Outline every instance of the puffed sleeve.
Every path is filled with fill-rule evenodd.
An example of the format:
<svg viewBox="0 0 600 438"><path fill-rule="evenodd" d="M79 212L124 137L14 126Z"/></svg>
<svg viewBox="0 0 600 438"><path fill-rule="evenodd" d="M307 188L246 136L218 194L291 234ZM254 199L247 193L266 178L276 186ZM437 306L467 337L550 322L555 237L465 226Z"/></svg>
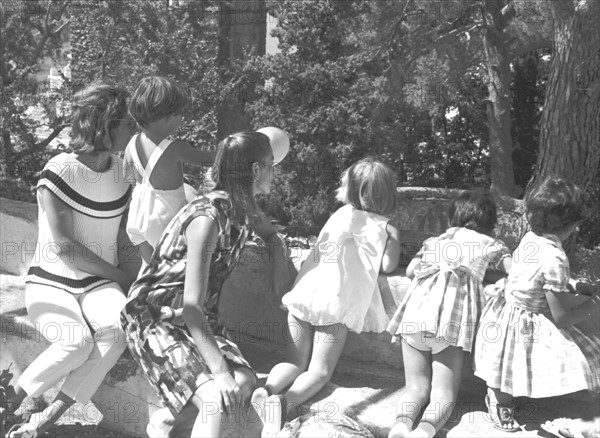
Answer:
<svg viewBox="0 0 600 438"><path fill-rule="evenodd" d="M557 252L543 258L543 266L541 272L543 279L543 283L542 287L545 292L568 292L568 283L570 276L569 262L566 254Z"/></svg>
<svg viewBox="0 0 600 438"><path fill-rule="evenodd" d="M510 251L506 245L500 240L493 240L489 245L486 252L485 256L488 262L488 264L492 269L499 270L502 262L506 257L511 257Z"/></svg>

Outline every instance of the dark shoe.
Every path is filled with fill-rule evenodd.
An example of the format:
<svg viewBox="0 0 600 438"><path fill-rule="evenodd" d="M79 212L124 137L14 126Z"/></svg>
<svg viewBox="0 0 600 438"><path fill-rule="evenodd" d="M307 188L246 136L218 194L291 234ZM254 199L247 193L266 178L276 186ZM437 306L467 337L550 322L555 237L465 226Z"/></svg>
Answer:
<svg viewBox="0 0 600 438"><path fill-rule="evenodd" d="M494 428L506 432L516 432L521 430L521 427L515 419L514 416L514 405L508 405L496 403L495 408L496 418L492 420L494 420ZM489 395L486 395L485 401L488 409L488 413L492 416L492 412L494 411L491 406Z"/></svg>

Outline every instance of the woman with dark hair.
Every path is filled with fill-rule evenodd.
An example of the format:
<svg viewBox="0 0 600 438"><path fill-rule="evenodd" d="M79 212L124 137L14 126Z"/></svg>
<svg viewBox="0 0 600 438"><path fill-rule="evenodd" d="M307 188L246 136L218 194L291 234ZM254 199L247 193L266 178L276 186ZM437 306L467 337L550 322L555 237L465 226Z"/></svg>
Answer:
<svg viewBox="0 0 600 438"><path fill-rule="evenodd" d="M34 415L29 423L15 424L9 433L10 438L33 437L43 434L75 401L84 404L88 402L126 347L124 335L119 324L119 314L126 301L125 293L134 277L118 266L117 236L120 222L129 201L131 187L123 178L121 159L113 154L124 149L134 132L136 124L127 114L127 91L119 87L95 83L74 96L71 138L72 153L62 153L52 158L43 169L37 188L39 233L36 253L26 279L25 299L29 318L53 344L31 363L14 386L4 389L6 399L2 401L3 417L16 410L26 396L39 397L62 378L66 378L57 397L42 413Z"/></svg>
<svg viewBox="0 0 600 438"><path fill-rule="evenodd" d="M226 328L218 313L219 298L223 283L238 261L251 228L269 244L285 249L275 230L255 204L254 195L270 193L274 158L268 136L257 132L241 132L230 136L220 143L213 169L214 187L184 207L168 225L152 256L150 263L132 287L121 318L131 352L177 422L190 417L195 418L191 436L218 437L221 433L223 411L236 412L250 396L256 384L256 376L236 345L229 339ZM149 436L165 435L168 431L154 417L148 427ZM281 272L283 267L275 266Z"/></svg>

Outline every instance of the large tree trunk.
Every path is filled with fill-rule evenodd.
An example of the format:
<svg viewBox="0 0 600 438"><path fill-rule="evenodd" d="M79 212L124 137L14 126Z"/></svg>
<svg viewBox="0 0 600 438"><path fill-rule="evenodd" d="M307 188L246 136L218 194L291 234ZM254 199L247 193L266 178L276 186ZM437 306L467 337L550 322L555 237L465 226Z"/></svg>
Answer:
<svg viewBox="0 0 600 438"><path fill-rule="evenodd" d="M538 182L549 176L565 177L572 180L584 189L588 187L598 168L600 156L600 0L546 0L554 21L554 40L553 55L542 116L539 151L538 158L532 182Z"/></svg>
<svg viewBox="0 0 600 438"><path fill-rule="evenodd" d="M540 116L537 109L542 96L538 96L538 89L537 85L538 77L537 65L540 55L536 52L518 57L513 63L514 74L513 79L513 98L512 133L516 143L512 153L515 178L515 184L524 189L531 178L536 161L539 142L539 122Z"/></svg>
<svg viewBox="0 0 600 438"><path fill-rule="evenodd" d="M510 86L511 82L510 61L507 51L507 44L504 29L509 19L502 14L502 6L500 0L486 0L484 12L486 27L483 38L488 76L488 87L489 100L487 106L487 118L488 122L492 189L501 195L516 196L520 193L514 183L514 176L512 156L511 119L511 93Z"/></svg>
<svg viewBox="0 0 600 438"><path fill-rule="evenodd" d="M229 78L228 72L235 61L242 60L249 55L264 55L266 47L266 24L267 14L264 0L227 0L220 3L219 10L219 43L217 61L224 70L224 82ZM235 92L222 96L217 110L218 138L222 138L229 134L251 128L251 120L244 110L244 103L246 98L250 98L255 95L254 90L235 90Z"/></svg>

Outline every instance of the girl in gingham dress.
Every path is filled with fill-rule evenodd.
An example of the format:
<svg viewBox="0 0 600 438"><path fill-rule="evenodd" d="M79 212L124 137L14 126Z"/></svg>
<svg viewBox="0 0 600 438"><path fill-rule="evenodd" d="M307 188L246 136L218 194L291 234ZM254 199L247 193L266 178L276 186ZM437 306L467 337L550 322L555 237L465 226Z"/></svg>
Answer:
<svg viewBox="0 0 600 438"><path fill-rule="evenodd" d="M525 200L527 218L532 230L525 235L514 254L514 264L507 280L496 285L497 296L488 302L483 312L477 334L474 355L475 374L485 380L488 386L486 403L498 430L515 431L520 429L514 417L513 396L523 396L535 398L556 396L583 390L597 391L600 387L600 339L595 335L584 334L573 325L598 316L599 304L598 290L586 301L574 306L567 293L570 274L568 260L561 243L573 233L582 217L582 195L580 190L569 181L549 178L531 191Z"/></svg>
<svg viewBox="0 0 600 438"><path fill-rule="evenodd" d="M273 155L268 136L255 132L242 132L230 136L220 144L213 169L214 188L204 195L199 196L185 207L173 218L160 239L149 264L130 290L128 301L122 312L121 319L131 353L178 423L191 415L196 417L191 436L220 437L223 412L236 412L250 396L256 383L256 376L236 345L230 340L225 326L218 313L219 296L224 282L237 263L247 239L249 225L270 245L283 245L274 229L255 204L254 195L270 193ZM172 425L160 422L153 418L148 428L149 436L165 436ZM283 265L275 266L274 273L288 273L284 258L274 257L276 263L283 261Z"/></svg>
<svg viewBox="0 0 600 438"><path fill-rule="evenodd" d="M490 237L496 222L496 203L489 194L470 192L465 192L452 201L449 212L449 223L451 227L442 235L425 240L422 247L407 268L407 276L413 278L407 294L388 326L388 331L394 335L394 341L401 341L406 381L406 386L398 402L398 412L395 424L389 434L389 438L410 437L432 437L445 424L452 409L446 409L456 401L460 382L465 352L471 351L479 316L485 303L482 291L482 282L488 266L507 273L510 268L511 260L509 252L505 245ZM413 423L429 399L428 404L417 427L413 431Z"/></svg>

